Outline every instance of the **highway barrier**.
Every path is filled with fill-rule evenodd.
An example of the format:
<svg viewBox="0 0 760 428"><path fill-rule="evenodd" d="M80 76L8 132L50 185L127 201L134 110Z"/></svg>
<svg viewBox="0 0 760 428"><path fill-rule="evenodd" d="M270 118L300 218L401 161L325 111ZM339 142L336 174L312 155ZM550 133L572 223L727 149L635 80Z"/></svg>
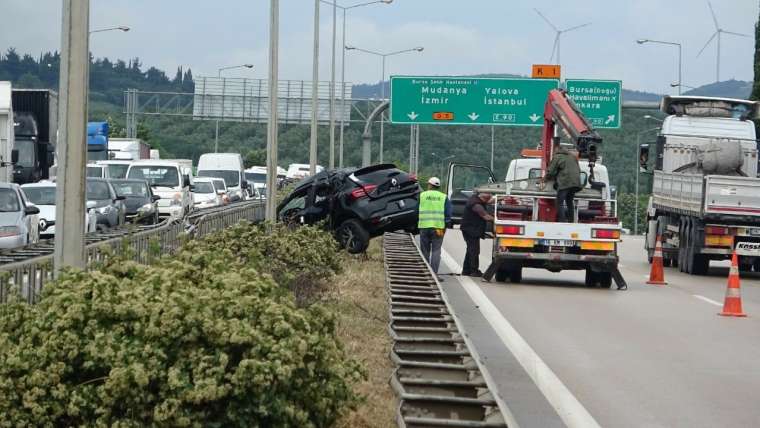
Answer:
<svg viewBox="0 0 760 428"><path fill-rule="evenodd" d="M260 201L242 202L219 208L199 211L191 214L183 221L163 222L153 226L127 227L111 231L86 235L86 257L88 268L115 255L130 258L140 263L149 264L161 255L170 254L178 248L185 239L197 238L233 225L243 220L255 222L264 220L264 204ZM37 301L46 283L53 280L54 273L53 260L54 240L46 240L36 244L19 249L0 252L0 303L6 303L12 293L19 293L30 304Z"/></svg>
<svg viewBox="0 0 760 428"><path fill-rule="evenodd" d="M384 259L387 285L390 297L390 334L394 342L391 357L396 366L391 383L400 401L397 413L397 424L403 428L442 427L506 427L506 410L500 402L471 347L452 313L436 278L423 258L411 235L399 233L389 233L384 235Z"/></svg>

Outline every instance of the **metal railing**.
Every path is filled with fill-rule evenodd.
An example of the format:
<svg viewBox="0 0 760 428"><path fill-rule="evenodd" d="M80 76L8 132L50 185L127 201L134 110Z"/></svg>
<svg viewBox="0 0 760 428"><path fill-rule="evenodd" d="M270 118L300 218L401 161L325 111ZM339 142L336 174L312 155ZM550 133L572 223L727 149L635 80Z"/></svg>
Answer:
<svg viewBox="0 0 760 428"><path fill-rule="evenodd" d="M264 204L260 201L236 203L226 207L193 213L183 221L168 222L158 227L145 230L137 230L108 239L88 244L85 251L88 269L98 265L113 257L126 257L139 263L150 264L164 255L174 253L186 239L199 238L231 226L241 221L258 222L264 219ZM0 266L0 302L5 303L15 293L19 293L22 299L31 304L37 302L46 284L52 281L54 276L53 253L42 255L33 254L29 259L8 263Z"/></svg>

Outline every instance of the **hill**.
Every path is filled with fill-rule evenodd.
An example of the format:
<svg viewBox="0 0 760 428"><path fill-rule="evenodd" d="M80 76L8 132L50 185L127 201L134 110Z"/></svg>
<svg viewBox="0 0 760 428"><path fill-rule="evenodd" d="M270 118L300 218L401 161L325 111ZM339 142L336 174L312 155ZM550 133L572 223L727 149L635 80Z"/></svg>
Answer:
<svg viewBox="0 0 760 428"><path fill-rule="evenodd" d="M722 81L704 85L690 90L683 93L683 95L706 96L722 97L742 99L748 99L752 89L752 82L742 81L731 79L732 80Z"/></svg>

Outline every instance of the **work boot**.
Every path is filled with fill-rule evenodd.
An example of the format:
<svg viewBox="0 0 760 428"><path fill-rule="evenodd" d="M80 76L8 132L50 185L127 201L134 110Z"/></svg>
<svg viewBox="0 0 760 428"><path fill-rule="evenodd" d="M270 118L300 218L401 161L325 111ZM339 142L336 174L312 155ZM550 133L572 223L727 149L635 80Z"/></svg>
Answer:
<svg viewBox="0 0 760 428"><path fill-rule="evenodd" d="M481 277L483 276L483 272L479 270L475 271L477 272L470 273L469 277Z"/></svg>

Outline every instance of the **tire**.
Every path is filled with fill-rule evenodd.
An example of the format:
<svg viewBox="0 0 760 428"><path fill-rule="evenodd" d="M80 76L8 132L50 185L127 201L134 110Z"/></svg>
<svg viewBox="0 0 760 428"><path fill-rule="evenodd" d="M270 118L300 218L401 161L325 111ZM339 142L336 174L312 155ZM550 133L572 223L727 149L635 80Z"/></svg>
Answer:
<svg viewBox="0 0 760 428"><path fill-rule="evenodd" d="M695 222L691 221L689 223L689 228L687 229L688 243L686 266L686 272L695 275L706 275L709 271L709 259L706 255L698 253L695 243L699 241L698 231Z"/></svg>
<svg viewBox="0 0 760 428"><path fill-rule="evenodd" d="M522 280L522 270L521 266L509 271L509 279L511 283L520 283Z"/></svg>
<svg viewBox="0 0 760 428"><path fill-rule="evenodd" d="M612 282L612 273L610 272L600 272L596 274L598 275L597 276L600 288L611 288Z"/></svg>
<svg viewBox="0 0 760 428"><path fill-rule="evenodd" d="M341 223L336 232L336 237L341 247L346 249L350 254L357 254L366 251L369 244L370 235L367 231L357 219L348 219Z"/></svg>
<svg viewBox="0 0 760 428"><path fill-rule="evenodd" d="M499 268L495 273L495 280L498 282L506 282L507 279L509 275L509 271L503 268Z"/></svg>
<svg viewBox="0 0 760 428"><path fill-rule="evenodd" d="M595 287L597 282L597 273L592 270L593 269L587 268L585 274L585 285L588 287Z"/></svg>

